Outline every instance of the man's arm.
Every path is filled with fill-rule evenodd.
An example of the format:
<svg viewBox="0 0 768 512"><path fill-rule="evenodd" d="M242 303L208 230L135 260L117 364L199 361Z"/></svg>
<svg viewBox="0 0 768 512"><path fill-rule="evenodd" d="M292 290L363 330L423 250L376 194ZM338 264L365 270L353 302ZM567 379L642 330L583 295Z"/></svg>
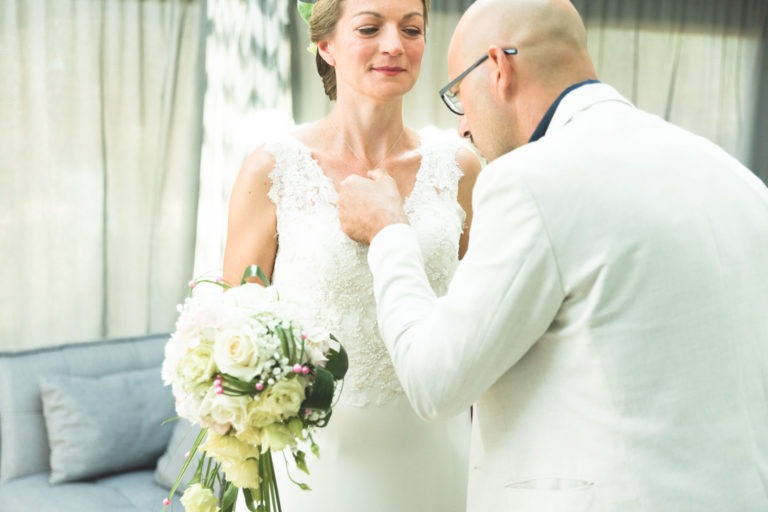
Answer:
<svg viewBox="0 0 768 512"><path fill-rule="evenodd" d="M373 274L380 329L400 380L415 410L426 420L450 417L464 410L519 360L547 329L559 309L563 295L557 267L548 236L537 207L524 186L500 169L487 169L481 174L475 193L475 216L469 249L459 266L445 297L436 298L425 275L418 244L412 228L405 224L393 224L382 229L372 240L368 260Z"/></svg>

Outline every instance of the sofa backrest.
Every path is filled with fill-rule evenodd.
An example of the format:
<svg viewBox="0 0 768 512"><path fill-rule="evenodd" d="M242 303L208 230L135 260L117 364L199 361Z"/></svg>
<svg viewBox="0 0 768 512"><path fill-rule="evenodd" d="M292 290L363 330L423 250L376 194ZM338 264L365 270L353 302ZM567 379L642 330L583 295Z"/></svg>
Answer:
<svg viewBox="0 0 768 512"><path fill-rule="evenodd" d="M64 375L96 377L119 372L160 367L168 334L163 333L129 338L109 339L10 353L0 353L0 483L10 479L48 471L50 450L43 413L38 380L39 376Z"/></svg>

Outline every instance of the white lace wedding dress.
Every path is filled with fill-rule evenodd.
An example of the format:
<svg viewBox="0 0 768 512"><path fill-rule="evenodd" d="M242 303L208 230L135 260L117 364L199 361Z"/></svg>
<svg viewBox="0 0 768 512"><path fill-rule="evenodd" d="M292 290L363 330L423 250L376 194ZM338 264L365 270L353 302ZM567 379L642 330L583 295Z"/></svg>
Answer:
<svg viewBox="0 0 768 512"><path fill-rule="evenodd" d="M282 456L274 457L283 512L317 511L326 512L459 512L465 510L470 422L469 412L445 423L427 423L414 415L402 390L377 329L372 279L366 260L367 246L353 242L340 230L335 203L336 193L333 182L324 174L305 145L290 135L264 146L275 158L270 196L277 207L278 250L272 280L282 296L300 302L345 345L351 363L328 427L316 431L315 439L320 448L320 459L308 454L309 476L289 466L292 477L309 484L313 491L303 491L287 479ZM420 131L422 162L412 191L403 207L418 234L428 276L438 296L444 294L457 262L458 242L465 216L456 199L460 170L454 160L459 141L433 128Z"/></svg>

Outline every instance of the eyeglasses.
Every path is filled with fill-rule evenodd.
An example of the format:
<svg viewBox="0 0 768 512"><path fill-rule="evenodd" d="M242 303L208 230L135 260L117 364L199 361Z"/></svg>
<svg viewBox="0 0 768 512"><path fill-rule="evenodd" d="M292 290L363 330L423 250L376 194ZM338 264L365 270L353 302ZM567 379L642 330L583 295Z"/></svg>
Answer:
<svg viewBox="0 0 768 512"><path fill-rule="evenodd" d="M458 96L458 83L464 78L473 70L482 64L489 56L487 53L479 59L439 91L439 93L443 101L452 112L458 115L464 115L464 111L460 100ZM514 55L518 53L517 48L506 48L502 51L507 55Z"/></svg>

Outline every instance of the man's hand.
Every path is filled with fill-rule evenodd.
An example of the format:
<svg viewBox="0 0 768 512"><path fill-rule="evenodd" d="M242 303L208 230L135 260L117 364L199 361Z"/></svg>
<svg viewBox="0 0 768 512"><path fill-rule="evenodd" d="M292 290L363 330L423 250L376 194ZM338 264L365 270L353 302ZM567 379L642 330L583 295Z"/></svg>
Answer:
<svg viewBox="0 0 768 512"><path fill-rule="evenodd" d="M368 178L355 175L348 176L341 182L338 195L338 205L340 224L343 231L351 238L360 243L369 244L379 231L390 224L399 223L409 223L402 207L403 201L395 182L385 171L376 169L368 172Z"/></svg>

